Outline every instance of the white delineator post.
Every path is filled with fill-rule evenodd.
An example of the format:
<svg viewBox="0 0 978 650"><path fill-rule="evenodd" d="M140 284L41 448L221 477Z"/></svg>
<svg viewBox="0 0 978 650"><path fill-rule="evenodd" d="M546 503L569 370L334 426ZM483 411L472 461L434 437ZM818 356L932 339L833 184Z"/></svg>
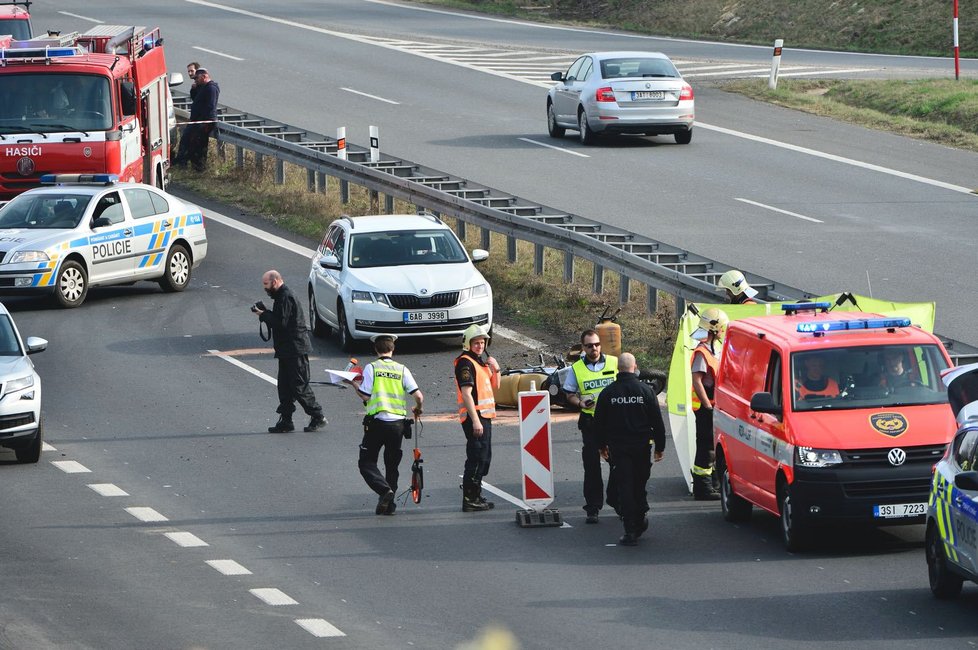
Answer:
<svg viewBox="0 0 978 650"><path fill-rule="evenodd" d="M769 88L773 90L777 88L778 76L783 44L783 39L777 39L775 42L773 55L772 66L769 81Z"/></svg>
<svg viewBox="0 0 978 650"><path fill-rule="evenodd" d="M523 498L524 502L538 514L543 512L554 500L554 493L550 412L550 394L546 391L522 391L518 395L518 406L520 422L520 432Z"/></svg>
<svg viewBox="0 0 978 650"><path fill-rule="evenodd" d="M336 136L337 142L337 157L341 160L347 160L346 135L346 127L338 127Z"/></svg>
<svg viewBox="0 0 978 650"><path fill-rule="evenodd" d="M370 158L370 162L375 163L379 162L380 158L379 141L379 127L375 126L369 126L369 138Z"/></svg>

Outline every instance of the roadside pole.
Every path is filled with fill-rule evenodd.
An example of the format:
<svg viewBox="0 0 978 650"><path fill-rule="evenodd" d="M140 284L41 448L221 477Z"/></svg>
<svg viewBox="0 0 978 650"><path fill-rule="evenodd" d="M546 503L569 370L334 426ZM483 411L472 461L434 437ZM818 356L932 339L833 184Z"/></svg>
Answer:
<svg viewBox="0 0 978 650"><path fill-rule="evenodd" d="M778 73L780 65L783 43L783 39L776 39L774 46L772 65L769 81L769 89L773 90L777 88L778 78Z"/></svg>
<svg viewBox="0 0 978 650"><path fill-rule="evenodd" d="M960 79L959 52L959 31L958 27L959 11L959 0L954 0L953 5L953 44L954 54L955 76L956 81Z"/></svg>

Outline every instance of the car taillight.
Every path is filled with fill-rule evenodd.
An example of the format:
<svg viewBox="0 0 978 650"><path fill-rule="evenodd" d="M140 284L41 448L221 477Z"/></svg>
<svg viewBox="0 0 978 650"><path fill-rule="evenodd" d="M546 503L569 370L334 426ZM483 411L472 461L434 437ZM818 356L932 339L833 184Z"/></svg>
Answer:
<svg viewBox="0 0 978 650"><path fill-rule="evenodd" d="M680 101L687 100L694 100L694 93L692 87L688 84L684 84L681 91L679 99Z"/></svg>
<svg viewBox="0 0 978 650"><path fill-rule="evenodd" d="M614 102L616 101L613 89L610 87L603 87L596 90L595 97L596 102Z"/></svg>

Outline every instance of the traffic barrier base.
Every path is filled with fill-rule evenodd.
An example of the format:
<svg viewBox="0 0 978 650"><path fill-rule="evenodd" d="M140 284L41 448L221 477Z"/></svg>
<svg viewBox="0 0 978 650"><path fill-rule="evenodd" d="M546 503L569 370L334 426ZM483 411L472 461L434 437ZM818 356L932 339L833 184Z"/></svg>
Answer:
<svg viewBox="0 0 978 650"><path fill-rule="evenodd" d="M539 512L532 509L521 510L516 511L516 521L517 525L523 528L532 527L559 527L563 525L563 521L560 513L558 509L545 509Z"/></svg>

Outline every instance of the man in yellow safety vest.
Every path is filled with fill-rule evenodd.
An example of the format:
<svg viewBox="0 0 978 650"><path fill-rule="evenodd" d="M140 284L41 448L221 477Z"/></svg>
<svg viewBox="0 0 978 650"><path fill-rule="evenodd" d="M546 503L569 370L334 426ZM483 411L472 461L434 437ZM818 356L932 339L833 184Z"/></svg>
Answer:
<svg viewBox="0 0 978 650"><path fill-rule="evenodd" d="M412 395L415 405L412 410L415 417L421 415L424 397L410 371L407 367L393 360L396 335L376 335L371 337L378 359L364 367L362 378L354 383L365 404L364 435L359 448L359 471L367 484L379 497L375 511L376 515L394 515L396 508L394 501L399 475L399 464L402 458L402 439L410 436L411 432L407 409L407 397ZM384 451L385 474L381 474L378 468L378 458L382 447Z"/></svg>

